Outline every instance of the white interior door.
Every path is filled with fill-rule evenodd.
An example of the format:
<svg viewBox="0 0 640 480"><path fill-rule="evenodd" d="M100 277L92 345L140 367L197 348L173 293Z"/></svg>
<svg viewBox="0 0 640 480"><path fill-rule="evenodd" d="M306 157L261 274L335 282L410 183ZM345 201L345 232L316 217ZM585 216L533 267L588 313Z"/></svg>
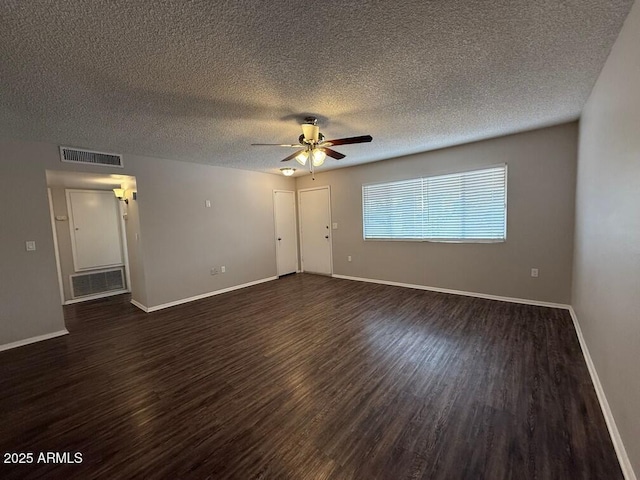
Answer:
<svg viewBox="0 0 640 480"><path fill-rule="evenodd" d="M276 242L277 272L279 276L297 272L298 259L295 208L295 193L292 191L284 191L276 190L274 193L274 210Z"/></svg>
<svg viewBox="0 0 640 480"><path fill-rule="evenodd" d="M331 275L332 269L330 198L330 190L328 186L319 188L299 190L300 234L302 270L306 272Z"/></svg>
<svg viewBox="0 0 640 480"><path fill-rule="evenodd" d="M123 265L123 258L119 220L119 211L117 201L112 191L66 190L67 197L73 256L75 270L80 271L118 265Z"/></svg>

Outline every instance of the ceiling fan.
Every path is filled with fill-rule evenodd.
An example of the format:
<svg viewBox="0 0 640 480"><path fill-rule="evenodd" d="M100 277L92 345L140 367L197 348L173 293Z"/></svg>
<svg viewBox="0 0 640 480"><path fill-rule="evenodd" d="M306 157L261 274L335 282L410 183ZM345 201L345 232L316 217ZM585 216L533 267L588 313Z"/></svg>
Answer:
<svg viewBox="0 0 640 480"><path fill-rule="evenodd" d="M371 142L373 136L367 135L329 140L325 140L324 136L319 130L317 117L306 117L302 126L302 134L299 138L297 144L270 144L254 143L253 146L274 146L298 148L298 150L280 161L285 162L295 159L300 165L305 166L309 161L309 168L312 175L315 167L322 166L327 156L339 160L346 157L345 155L329 148L335 146ZM280 169L287 176L294 174L295 169L288 167Z"/></svg>

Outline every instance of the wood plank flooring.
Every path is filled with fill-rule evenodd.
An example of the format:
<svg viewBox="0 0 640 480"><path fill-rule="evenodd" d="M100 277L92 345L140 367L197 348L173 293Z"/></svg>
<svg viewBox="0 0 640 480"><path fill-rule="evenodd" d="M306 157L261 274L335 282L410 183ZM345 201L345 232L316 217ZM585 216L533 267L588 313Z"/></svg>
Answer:
<svg viewBox="0 0 640 480"><path fill-rule="evenodd" d="M198 479L622 479L621 473L569 315L565 311L300 274L150 314L139 311L122 296L65 307L68 336L0 353L0 453L23 452L81 452L81 464L0 465L0 478Z"/></svg>

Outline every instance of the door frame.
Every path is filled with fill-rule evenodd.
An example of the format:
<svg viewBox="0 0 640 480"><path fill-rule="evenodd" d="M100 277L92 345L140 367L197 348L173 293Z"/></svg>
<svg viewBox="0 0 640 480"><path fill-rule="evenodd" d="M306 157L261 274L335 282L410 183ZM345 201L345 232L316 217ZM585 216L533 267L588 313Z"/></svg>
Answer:
<svg viewBox="0 0 640 480"><path fill-rule="evenodd" d="M63 279L60 258L58 242L57 235L57 229L53 204L52 196L51 187L47 187L47 191L49 206L50 218L53 236L53 240L55 259L58 279L61 304L64 305L66 300L65 299L63 284Z"/></svg>
<svg viewBox="0 0 640 480"><path fill-rule="evenodd" d="M329 231L329 255L330 271L329 276L333 276L333 256L332 252L333 238L332 219L331 196L331 189L330 185L323 185L325 186L320 186L302 189L298 189L298 201L297 205L298 213L298 234L300 246L300 252L299 254L301 271L304 272L304 262L302 256L302 244L303 240L302 229L302 219L301 196L303 192L326 189L328 194Z"/></svg>
<svg viewBox="0 0 640 480"><path fill-rule="evenodd" d="M294 215L295 229L297 236L295 240L296 258L296 273L300 273L300 258L299 243L300 239L299 234L299 226L297 210L296 194L295 190L273 189L273 195L274 227L274 238L276 253L276 270L277 276L280 276L278 270L279 260L279 256L277 224L276 194L277 193L292 193L294 202Z"/></svg>
<svg viewBox="0 0 640 480"><path fill-rule="evenodd" d="M67 212L72 248L72 252L74 267L74 273L88 272L105 270L114 267L122 267L126 284L124 289L111 292L107 292L69 300L65 300L62 283L63 279L61 266L59 269L59 276L60 290L62 305L68 305L132 292L128 247L126 240L126 232L125 213L123 205L124 202L117 201L117 210L120 232L120 239L123 259L123 263L92 269L77 270L75 265L76 261L75 256L75 243L74 234L72 228L72 211L70 202L69 191L94 192L107 192L112 193L112 191L96 189L62 187L65 191L65 196ZM61 261L57 239L57 233L51 193L51 187L48 186L51 219L52 219L55 252L57 262Z"/></svg>

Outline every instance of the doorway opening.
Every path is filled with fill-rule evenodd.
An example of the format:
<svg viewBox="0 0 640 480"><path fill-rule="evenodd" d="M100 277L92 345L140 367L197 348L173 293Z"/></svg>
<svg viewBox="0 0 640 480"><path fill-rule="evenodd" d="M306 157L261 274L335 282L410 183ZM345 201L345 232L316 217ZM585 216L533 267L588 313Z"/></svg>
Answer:
<svg viewBox="0 0 640 480"><path fill-rule="evenodd" d="M47 170L46 175L52 228L61 301L65 305L132 292L131 250L136 248L132 241L139 236L139 216L129 214L129 207L134 202L136 197L136 180L134 176L101 174ZM122 189L121 198L117 198L113 189Z"/></svg>

